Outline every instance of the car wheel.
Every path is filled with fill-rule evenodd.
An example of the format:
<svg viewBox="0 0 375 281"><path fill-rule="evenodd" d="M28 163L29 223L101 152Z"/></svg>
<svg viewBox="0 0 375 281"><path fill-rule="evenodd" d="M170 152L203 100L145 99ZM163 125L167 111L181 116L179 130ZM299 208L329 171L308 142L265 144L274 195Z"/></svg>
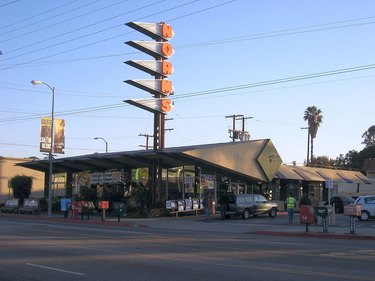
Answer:
<svg viewBox="0 0 375 281"><path fill-rule="evenodd" d="M249 219L250 215L250 210L248 209L246 209L243 211L242 218L246 220Z"/></svg>
<svg viewBox="0 0 375 281"><path fill-rule="evenodd" d="M361 213L360 217L359 217L361 221L367 221L369 219L369 215L368 211L361 211Z"/></svg>
<svg viewBox="0 0 375 281"><path fill-rule="evenodd" d="M272 208L269 214L270 217L276 217L277 213L277 209L276 208Z"/></svg>

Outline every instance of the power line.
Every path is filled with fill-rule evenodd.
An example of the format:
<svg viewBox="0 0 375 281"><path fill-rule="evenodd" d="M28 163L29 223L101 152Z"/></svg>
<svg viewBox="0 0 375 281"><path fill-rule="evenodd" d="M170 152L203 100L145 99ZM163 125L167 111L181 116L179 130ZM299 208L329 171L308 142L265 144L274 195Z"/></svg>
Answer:
<svg viewBox="0 0 375 281"><path fill-rule="evenodd" d="M310 74L295 76L278 79L259 82L247 84L238 85L234 86L219 88L208 90L189 93L182 96L174 97L174 99L206 95L223 92L232 91L256 87L266 86L283 83L309 79L335 75L347 73L360 71L373 69L375 68L375 64L366 65L348 68L340 69L329 71L321 72Z"/></svg>
<svg viewBox="0 0 375 281"><path fill-rule="evenodd" d="M59 55L69 52L73 51L90 46L107 41L113 39L124 36L124 35L132 33L134 31L132 31L124 34L124 33L117 35L104 39L87 44L57 53L53 54L43 57L35 59L25 62L17 64L2 68L0 70L4 70L20 66L27 64L44 59ZM169 11L189 5L192 3L199 1L200 0L195 0L190 2L175 6L168 9L164 9L163 11L154 13L134 20L134 21L138 21L143 19ZM57 45L61 45L63 43L69 42L89 36L95 34L95 35L99 32L94 32L96 33L91 33L88 35L83 36L66 41L55 44L51 46L48 46L47 48ZM6 60L12 59L21 56L25 55L26 54L22 54L20 55L5 59ZM32 51L33 52L46 49L46 46L45 48L40 49ZM221 5L214 5L216 6L212 6L212 8L215 8ZM223 3L225 4L233 2L233 1ZM110 27L105 30L110 29L115 27ZM195 12L198 13L199 11Z"/></svg>
<svg viewBox="0 0 375 281"><path fill-rule="evenodd" d="M34 45L41 43L46 42L59 37L78 31L116 18L147 8L165 1L167 0L162 0L157 2L150 4L144 6L115 16L102 20L93 23L76 29L71 30L61 34L54 36L48 38L26 46L21 47L17 49L9 51L8 53L14 52L21 49ZM11 60L12 59L23 56L40 51L64 44L94 35L96 35L99 33L104 32L123 25L123 23L114 26L108 27L104 29L99 30L83 35L67 40L50 45L24 53L11 57L4 59L3 61ZM133 32L127 32L132 33Z"/></svg>
<svg viewBox="0 0 375 281"><path fill-rule="evenodd" d="M179 45L174 46L175 50L181 49L214 45L225 44L261 39L299 34L329 30L334 29L345 28L364 25L374 24L375 22L369 22L338 26L321 28L317 28L309 30L302 30L308 28L317 27L335 24L362 20L365 19L374 18L375 17L370 17L347 20L322 24L308 26L304 27L300 27L269 32L243 36L221 39L202 42L178 46ZM126 53L91 57L71 59L65 60L61 60L53 62L41 62L37 64L47 64L56 63L73 62L85 60L100 59L109 57L122 56L136 53L140 52L133 52L131 53ZM70 51L74 51L74 50L113 39L122 36L129 34L128 33L118 35L86 45L76 48L69 50ZM202 11L197 11L199 12L192 13L173 19L172 20L182 18ZM216 8L221 5L217 5L209 8ZM52 55L53 56L61 54L66 52L64 52ZM34 61L50 57L52 56L41 58ZM223 4L226 4L233 1L230 1ZM59 43L54 45L59 45ZM12 57L8 59L15 58ZM3 68L3 70L8 68ZM45 48L52 47L50 46ZM29 62L26 62L27 65ZM65 41L64 43L69 41ZM10 68L14 66L10 66Z"/></svg>
<svg viewBox="0 0 375 281"><path fill-rule="evenodd" d="M13 4L20 1L21 0L15 0L11 2L10 2L0 5L0 8L3 7Z"/></svg>
<svg viewBox="0 0 375 281"><path fill-rule="evenodd" d="M185 99L198 96L210 95L223 92L235 91L250 88L260 87L303 80L318 78L354 72L375 69L375 64L370 64L361 66L339 69L334 70L315 73L296 76L264 81L219 88L188 93L184 94L181 94L177 97L173 96L171 99L176 100L181 99ZM115 104L93 107L77 109L65 111L57 112L55 116L62 116L107 110L112 110L112 109L131 106L123 103L118 103L120 104ZM40 118L40 114L33 114L27 116L15 117L0 119L0 123L4 123L22 121L38 118Z"/></svg>
<svg viewBox="0 0 375 281"><path fill-rule="evenodd" d="M6 34L13 33L16 31L21 30L27 28L31 27L30 26L38 24L48 20L57 18L58 17L69 13L77 10L91 5L102 0L96 0L78 7L75 7L72 9L50 17L49 18L41 19L37 21L14 29L6 32L2 32L1 36L3 36ZM15 37L0 41L0 42L4 42L17 38L21 37L19 36L17 36ZM26 35L30 33L26 33L21 36ZM39 14L39 15L43 15L46 13L41 13L43 14ZM76 1L73 1L69 3L72 3ZM42 29L41 29L37 31L44 30ZM65 6L67 5L63 5L62 7ZM53 9L54 10L57 8ZM32 33L34 32L29 32Z"/></svg>
<svg viewBox="0 0 375 281"><path fill-rule="evenodd" d="M2 30L8 27L24 22L33 18L39 17L46 14L50 12L61 8L69 5L75 2L77 2L80 0L74 0L60 6L44 11L40 13L23 19L12 23L1 27L0 28ZM4 34L6 33L1 33Z"/></svg>

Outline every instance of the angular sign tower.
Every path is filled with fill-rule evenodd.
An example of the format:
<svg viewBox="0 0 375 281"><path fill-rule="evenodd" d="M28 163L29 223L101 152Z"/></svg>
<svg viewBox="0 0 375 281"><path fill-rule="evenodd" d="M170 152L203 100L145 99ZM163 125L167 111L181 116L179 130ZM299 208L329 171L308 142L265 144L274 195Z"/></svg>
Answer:
<svg viewBox="0 0 375 281"><path fill-rule="evenodd" d="M168 97L174 93L172 81L166 79L172 74L174 70L172 64L167 60L172 56L174 52L173 48L168 41L175 35L171 26L163 22L157 23L129 22L126 25L152 38L155 41L128 41L126 44L153 57L156 60L148 61L138 61L134 60L126 61L125 63L149 74L155 77L153 80L148 79L138 80L131 79L124 82L150 93L154 99L145 99L141 100L137 99L123 100L125 102L151 112L154 113L154 145L153 147L155 151L164 149L165 123L165 115L172 109L173 103Z"/></svg>
<svg viewBox="0 0 375 281"><path fill-rule="evenodd" d="M173 65L167 60L173 55L174 51L168 41L175 35L171 26L165 23L153 23L131 22L126 24L128 26L152 38L155 41L130 41L125 43L153 57L155 61L126 61L127 64L147 73L154 76L154 80L126 80L124 82L148 92L153 96L153 99L135 100L125 100L125 102L151 112L154 113L154 133L153 137L154 143L153 147L154 151L161 151L164 147L165 125L165 116L172 108L173 103L168 97L174 93L172 81L164 79L173 73ZM154 159L152 166L152 203L161 202L162 166L159 159Z"/></svg>

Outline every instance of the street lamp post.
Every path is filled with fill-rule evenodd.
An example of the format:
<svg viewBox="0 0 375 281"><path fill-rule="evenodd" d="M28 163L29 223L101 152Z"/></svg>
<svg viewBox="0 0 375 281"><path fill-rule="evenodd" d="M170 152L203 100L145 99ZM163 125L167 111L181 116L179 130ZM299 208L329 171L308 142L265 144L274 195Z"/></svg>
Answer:
<svg viewBox="0 0 375 281"><path fill-rule="evenodd" d="M96 137L93 139L97 140L100 139L104 141L105 143L105 150L107 154L108 152L108 143L104 138L100 137Z"/></svg>
<svg viewBox="0 0 375 281"><path fill-rule="evenodd" d="M54 137L54 101L55 91L54 87L53 87L46 83L42 81L38 80L33 80L30 82L34 85L38 85L43 84L50 88L52 92L52 100L51 121L51 136L50 134L51 141L49 153L49 169L48 190L48 211L47 216L50 217L52 213L52 183L53 163L53 157Z"/></svg>

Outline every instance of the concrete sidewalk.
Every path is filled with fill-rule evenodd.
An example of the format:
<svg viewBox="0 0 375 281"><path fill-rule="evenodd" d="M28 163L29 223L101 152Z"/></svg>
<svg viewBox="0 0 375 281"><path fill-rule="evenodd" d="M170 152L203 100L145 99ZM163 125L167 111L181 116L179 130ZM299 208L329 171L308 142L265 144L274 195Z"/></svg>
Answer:
<svg viewBox="0 0 375 281"><path fill-rule="evenodd" d="M308 237L356 240L375 240L375 224L360 224L356 223L355 233L350 232L349 217L347 223L342 223L338 225L328 225L327 232L324 232L322 225L309 225L306 233L306 224L300 224L298 215L295 216L295 221L292 225L287 222L287 216L280 212L276 218L260 217L247 220L243 220L239 218L233 218L221 221L218 215L211 215L208 222L205 220L203 215L193 216L170 217L148 218L132 218L122 217L119 223L117 218L109 217L104 221L98 216L91 216L89 221L85 215L84 220L80 218L76 219L64 218L63 214L53 214L52 217L47 217L46 214L34 215L4 214L0 214L0 216L7 216L16 219L27 219L49 221L47 220L66 222L76 224L107 225L108 227L115 226L145 228L177 229L182 230L208 231L228 233L283 236Z"/></svg>
<svg viewBox="0 0 375 281"><path fill-rule="evenodd" d="M267 218L263 220L253 219L246 220L236 219L220 220L218 216L212 216L208 223L205 221L204 216L186 216L177 219L173 217L154 218L144 219L126 219L126 221L135 221L140 225L152 228L170 228L184 230L210 231L230 233L245 233L262 235L296 236L341 239L348 239L375 240L375 227L369 227L357 226L354 233L350 232L349 218L347 224L343 225L329 225L324 233L322 225L309 225L306 233L306 225L298 222L292 223L276 221L272 218Z"/></svg>

